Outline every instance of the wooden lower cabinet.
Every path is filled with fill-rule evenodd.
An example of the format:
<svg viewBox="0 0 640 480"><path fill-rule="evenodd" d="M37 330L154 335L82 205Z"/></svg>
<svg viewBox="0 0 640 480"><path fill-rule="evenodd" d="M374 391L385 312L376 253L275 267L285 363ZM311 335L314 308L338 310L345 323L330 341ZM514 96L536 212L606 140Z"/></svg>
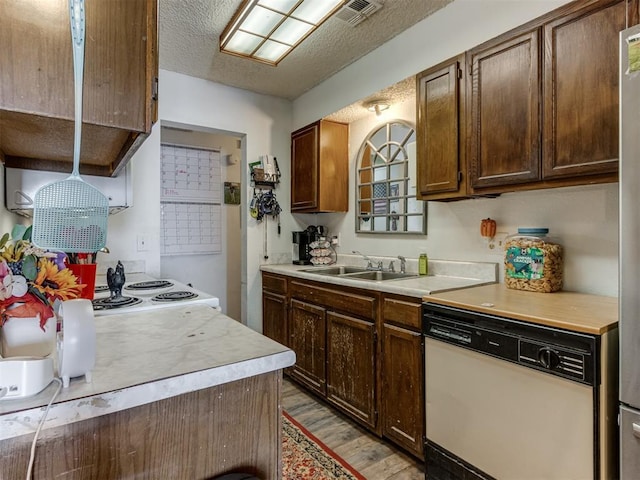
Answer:
<svg viewBox="0 0 640 480"><path fill-rule="evenodd" d="M311 390L323 396L326 396L326 312L324 308L300 301L292 299L289 329L289 347L296 353L296 363L290 370L290 375L302 383Z"/></svg>
<svg viewBox="0 0 640 480"><path fill-rule="evenodd" d="M263 292L263 334L268 337L286 346L289 346L289 340L287 335L288 331L287 326L287 299L285 295L270 293L272 292Z"/></svg>
<svg viewBox="0 0 640 480"><path fill-rule="evenodd" d="M286 345L296 353L296 363L286 371L292 379L331 404L373 433L394 443L423 461L424 413L424 366L421 327L421 299L381 293L364 289L338 288L330 283L312 282L295 278L263 273L263 330L266 335ZM286 341L279 340L286 334Z"/></svg>
<svg viewBox="0 0 640 480"><path fill-rule="evenodd" d="M415 298L387 295L382 300L382 342L381 381L383 394L381 399L382 434L418 457L422 459L425 427L424 374L423 339L421 329L421 302Z"/></svg>
<svg viewBox="0 0 640 480"><path fill-rule="evenodd" d="M286 346L289 346L288 329L288 310L287 281L286 277L264 273L262 274L263 294L263 334L268 337Z"/></svg>
<svg viewBox="0 0 640 480"><path fill-rule="evenodd" d="M384 393L381 397L382 421L382 431L383 435L421 458L423 451L423 438L425 426L424 412L425 408L423 386L424 382L422 373L424 365L421 333L384 323L383 331L382 389Z"/></svg>
<svg viewBox="0 0 640 480"><path fill-rule="evenodd" d="M375 385L376 336L374 323L333 312L327 312L327 399L348 412L355 418L372 428L376 428Z"/></svg>

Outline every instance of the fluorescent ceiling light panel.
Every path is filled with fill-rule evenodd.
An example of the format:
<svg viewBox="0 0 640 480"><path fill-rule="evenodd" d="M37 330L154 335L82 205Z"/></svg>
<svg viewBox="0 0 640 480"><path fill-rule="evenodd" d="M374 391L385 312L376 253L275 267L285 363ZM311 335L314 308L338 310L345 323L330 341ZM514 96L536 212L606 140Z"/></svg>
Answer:
<svg viewBox="0 0 640 480"><path fill-rule="evenodd" d="M281 12L286 14L292 10L299 2L299 0L259 0L258 4L276 11Z"/></svg>
<svg viewBox="0 0 640 480"><path fill-rule="evenodd" d="M271 38L276 41L292 46L301 40L313 27L313 25L291 18L289 18L283 22L273 34Z"/></svg>
<svg viewBox="0 0 640 480"><path fill-rule="evenodd" d="M339 0L332 0L320 1L308 0L301 3L296 9L293 14L293 16L299 19L310 23L317 24L326 16L330 13L338 6L342 4L343 2Z"/></svg>
<svg viewBox="0 0 640 480"><path fill-rule="evenodd" d="M268 9L256 6L249 14L244 22L240 26L240 30L266 37L270 34L276 26L280 24L285 17L281 14Z"/></svg>
<svg viewBox="0 0 640 480"><path fill-rule="evenodd" d="M254 56L260 59L270 62L276 62L280 58L289 50L291 46L268 40L263 43L261 47L255 52Z"/></svg>
<svg viewBox="0 0 640 480"><path fill-rule="evenodd" d="M252 59L275 66L283 58L343 5L344 0L244 0L220 37L220 51L243 57Z"/></svg>
<svg viewBox="0 0 640 480"><path fill-rule="evenodd" d="M231 51L241 54L248 55L255 51L258 46L262 43L263 39L261 37L238 31L230 38L226 48Z"/></svg>

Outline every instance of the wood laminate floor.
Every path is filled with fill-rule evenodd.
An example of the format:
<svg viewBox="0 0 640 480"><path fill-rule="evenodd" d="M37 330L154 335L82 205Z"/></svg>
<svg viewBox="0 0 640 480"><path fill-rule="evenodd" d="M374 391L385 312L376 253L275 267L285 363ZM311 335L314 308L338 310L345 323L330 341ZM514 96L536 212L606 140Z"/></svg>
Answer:
<svg viewBox="0 0 640 480"><path fill-rule="evenodd" d="M337 411L308 393L292 381L285 377L283 384L282 406L289 414L369 480L424 480L424 465L414 458L371 434Z"/></svg>

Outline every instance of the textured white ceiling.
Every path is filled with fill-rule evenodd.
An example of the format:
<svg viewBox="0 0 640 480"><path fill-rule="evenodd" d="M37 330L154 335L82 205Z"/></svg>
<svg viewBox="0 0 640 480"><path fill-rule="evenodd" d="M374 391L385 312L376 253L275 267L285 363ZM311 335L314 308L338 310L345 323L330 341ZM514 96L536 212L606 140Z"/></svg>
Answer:
<svg viewBox="0 0 640 480"><path fill-rule="evenodd" d="M219 49L219 37L222 31L240 4L242 0L159 0L159 56L160 68L260 93L291 99L298 97L337 72L447 4L454 0L376 0L383 8L355 27L332 17L275 67L221 53ZM405 91L406 87L415 88L410 80L381 92L387 98L394 100L414 93Z"/></svg>

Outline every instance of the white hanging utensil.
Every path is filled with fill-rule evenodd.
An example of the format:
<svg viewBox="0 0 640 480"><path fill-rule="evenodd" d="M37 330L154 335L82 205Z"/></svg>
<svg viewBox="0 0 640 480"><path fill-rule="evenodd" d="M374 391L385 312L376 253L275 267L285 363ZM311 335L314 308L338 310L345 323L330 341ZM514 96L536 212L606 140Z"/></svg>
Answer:
<svg viewBox="0 0 640 480"><path fill-rule="evenodd" d="M75 117L73 167L72 173L67 179L49 184L39 189L35 194L32 239L33 243L42 248L73 253L97 252L106 245L108 211L109 206L107 197L94 187L82 180L79 174L82 119L82 99L85 35L85 9L84 0L70 0L70 22L72 39L75 99Z"/></svg>

